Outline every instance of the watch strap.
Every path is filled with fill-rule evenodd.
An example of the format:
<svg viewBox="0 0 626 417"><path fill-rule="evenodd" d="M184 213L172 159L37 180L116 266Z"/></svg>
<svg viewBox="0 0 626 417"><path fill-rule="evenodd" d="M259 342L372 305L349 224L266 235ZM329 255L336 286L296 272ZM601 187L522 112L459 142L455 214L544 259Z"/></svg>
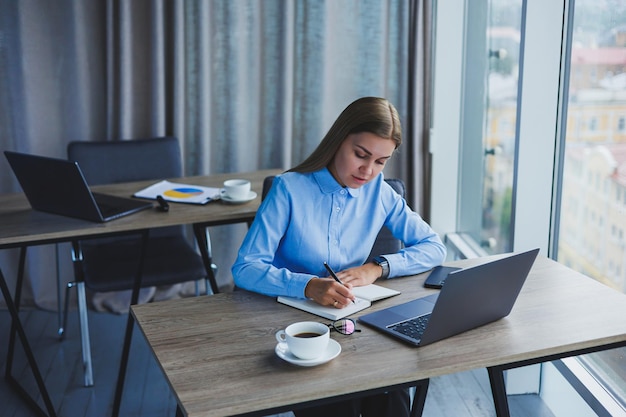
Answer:
<svg viewBox="0 0 626 417"><path fill-rule="evenodd" d="M382 278L384 279L388 278L390 272L388 260L382 256L377 256L373 258L373 262L382 267L382 275L378 278Z"/></svg>

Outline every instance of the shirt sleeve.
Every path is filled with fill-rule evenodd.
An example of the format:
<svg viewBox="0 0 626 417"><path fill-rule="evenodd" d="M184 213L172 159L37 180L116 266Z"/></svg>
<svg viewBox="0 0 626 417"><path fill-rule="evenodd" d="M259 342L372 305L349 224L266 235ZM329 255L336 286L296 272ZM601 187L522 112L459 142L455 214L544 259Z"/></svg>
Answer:
<svg viewBox="0 0 626 417"><path fill-rule="evenodd" d="M406 201L387 185L389 189L383 192L383 201L387 208L388 212L385 223L393 235L404 243L404 248L397 253L391 254L382 254L388 262L390 270L389 278L417 274L429 270L438 265L442 264L446 256L446 249L439 236L422 218L407 205Z"/></svg>
<svg viewBox="0 0 626 417"><path fill-rule="evenodd" d="M279 175L274 180L272 187L256 213L255 218L241 246L236 260L231 269L235 283L238 287L270 296L287 296L301 298L305 298L304 291L309 280L315 277L315 275L290 271L288 268L280 268L273 265L274 257L289 225L292 209L291 197Z"/></svg>

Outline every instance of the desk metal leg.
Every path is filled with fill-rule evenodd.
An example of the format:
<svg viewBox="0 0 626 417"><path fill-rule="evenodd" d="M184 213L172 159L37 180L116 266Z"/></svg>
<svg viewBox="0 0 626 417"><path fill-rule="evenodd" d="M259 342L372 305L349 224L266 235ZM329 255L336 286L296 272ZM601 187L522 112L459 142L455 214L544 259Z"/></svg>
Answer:
<svg viewBox="0 0 626 417"><path fill-rule="evenodd" d="M55 263L56 267L57 299L57 312L58 330L58 334L61 339L65 330L63 322L62 303L62 297L61 278L59 262L59 243L55 243Z"/></svg>
<svg viewBox="0 0 626 417"><path fill-rule="evenodd" d="M429 385L429 378L421 381L416 387L415 395L413 399L411 410L411 417L418 417L422 416L423 411L425 404L428 389Z"/></svg>
<svg viewBox="0 0 626 417"><path fill-rule="evenodd" d="M509 409L504 376L504 369L499 367L491 367L487 368L496 412L497 417L510 417L510 413Z"/></svg>
<svg viewBox="0 0 626 417"><path fill-rule="evenodd" d="M21 247L20 254L14 301L13 302L15 312L19 314L19 308L21 301L21 293L23 280L27 247ZM15 325L15 320L13 320L9 336L9 344L7 354L6 375L8 378L11 374L15 345L15 340L16 332ZM4 295L6 300L7 296L8 295ZM8 297L10 297L9 293Z"/></svg>
<svg viewBox="0 0 626 417"><path fill-rule="evenodd" d="M10 384L39 415L55 417L56 413L53 406L42 377L27 339L18 314L19 298L21 291L16 291L16 302L14 303L9 290L4 276L0 269L0 287L12 319L9 349L7 360L5 377ZM46 414L43 410L30 395L13 377L11 373L15 339L16 332L21 342L29 364L48 414ZM23 263L25 256L26 248L22 248L20 259L20 269L18 275L18 287L21 287L23 275Z"/></svg>
<svg viewBox="0 0 626 417"><path fill-rule="evenodd" d="M130 311L129 311L120 366L116 388L114 397L112 417L118 417L119 415L120 408L128 361L132 339L134 320ZM138 298L141 286L143 268L148 241L149 231L147 230L142 233L140 260L136 277L131 296L131 305L136 305L138 301Z"/></svg>
<svg viewBox="0 0 626 417"><path fill-rule="evenodd" d="M88 319L88 311L85 288L83 264L83 256L81 247L79 241L72 241L72 261L74 269L75 281L67 284L65 295L65 299L64 318L62 328L66 328L67 323L69 295L69 289L75 286L77 289L77 299L79 307L79 324L81 340L81 347L83 364L84 382L84 387L90 387L94 385L92 360ZM60 332L61 339L64 339L64 333Z"/></svg>
<svg viewBox="0 0 626 417"><path fill-rule="evenodd" d="M86 298L85 282L79 282L76 284L77 288L77 295L80 313L79 312L79 317L81 341L81 346L84 375L84 387L90 387L94 385L92 359L90 343L90 337L88 319L88 310Z"/></svg>
<svg viewBox="0 0 626 417"><path fill-rule="evenodd" d="M212 259L210 238L207 227L199 224L194 224L193 227L194 234L200 250L201 254L209 280L213 294L219 293L219 290L215 274L216 267L213 263Z"/></svg>

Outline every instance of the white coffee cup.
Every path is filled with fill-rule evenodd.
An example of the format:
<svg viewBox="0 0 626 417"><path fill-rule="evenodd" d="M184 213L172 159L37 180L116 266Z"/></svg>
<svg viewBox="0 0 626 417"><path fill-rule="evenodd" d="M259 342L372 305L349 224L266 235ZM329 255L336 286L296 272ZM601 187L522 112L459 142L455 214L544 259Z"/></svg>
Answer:
<svg viewBox="0 0 626 417"><path fill-rule="evenodd" d="M224 194L228 197L233 200L242 200L247 199L249 195L251 190L251 186L250 181L243 179L231 179L224 182Z"/></svg>
<svg viewBox="0 0 626 417"><path fill-rule="evenodd" d="M283 330L279 330L276 334L276 339L282 343L286 343L290 352L295 356L301 359L315 359L322 356L326 351L330 337L330 329L327 325L317 322L307 321L305 322L297 322L288 326Z"/></svg>

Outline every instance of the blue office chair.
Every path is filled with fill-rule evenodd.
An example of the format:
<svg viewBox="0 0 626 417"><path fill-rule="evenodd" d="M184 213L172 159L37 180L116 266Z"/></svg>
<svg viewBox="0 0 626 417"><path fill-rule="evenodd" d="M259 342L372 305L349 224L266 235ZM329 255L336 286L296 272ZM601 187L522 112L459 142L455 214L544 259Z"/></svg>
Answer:
<svg viewBox="0 0 626 417"><path fill-rule="evenodd" d="M373 258L380 255L396 253L401 250L404 246L402 241L394 237L391 232L387 227L383 226L378 234L369 256L368 259L368 263ZM404 198L406 194L406 190L404 182L399 179L389 178L385 180L398 194Z"/></svg>
<svg viewBox="0 0 626 417"><path fill-rule="evenodd" d="M158 180L182 177L182 159L178 140L174 136L126 141L100 142L72 142L68 144L68 159L78 162L89 186L146 180ZM72 244L72 257L74 262L75 281L68 284L66 290L63 328L58 332L63 336L67 321L69 292L72 287L77 287L79 314L86 386L93 385L85 287L96 292L120 291L132 289L138 269L141 247L141 237L135 234L77 241ZM196 294L198 294L198 280L204 280L207 294L211 294L211 288L218 288L215 279L216 267L213 263L208 271L201 256L185 235L183 226L172 226L150 230L143 260L142 277L142 287L170 285L196 280Z"/></svg>

